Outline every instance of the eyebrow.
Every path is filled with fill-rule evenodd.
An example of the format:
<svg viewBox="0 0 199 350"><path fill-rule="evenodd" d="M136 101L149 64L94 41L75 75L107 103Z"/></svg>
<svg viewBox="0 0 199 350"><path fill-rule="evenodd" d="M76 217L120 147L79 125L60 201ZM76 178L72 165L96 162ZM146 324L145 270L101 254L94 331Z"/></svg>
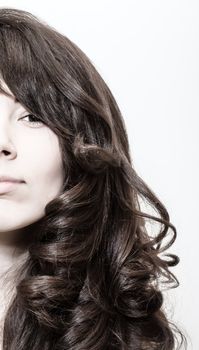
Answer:
<svg viewBox="0 0 199 350"><path fill-rule="evenodd" d="M14 99L14 103L16 103L22 106L23 107L23 105L21 105L20 101L13 95L11 94L8 95L10 96Z"/></svg>
<svg viewBox="0 0 199 350"><path fill-rule="evenodd" d="M20 103L18 99L13 95L9 95L14 99L14 103Z"/></svg>
<svg viewBox="0 0 199 350"><path fill-rule="evenodd" d="M9 93L9 92L6 91L6 95L13 98L15 103L19 103L19 101L14 95Z"/></svg>

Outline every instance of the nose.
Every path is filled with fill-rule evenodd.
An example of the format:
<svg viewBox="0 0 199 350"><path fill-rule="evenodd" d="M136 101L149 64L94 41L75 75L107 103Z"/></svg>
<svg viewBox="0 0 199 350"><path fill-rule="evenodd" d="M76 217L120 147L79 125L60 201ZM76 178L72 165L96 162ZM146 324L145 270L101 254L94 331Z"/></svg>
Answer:
<svg viewBox="0 0 199 350"><path fill-rule="evenodd" d="M14 159L16 156L16 152L13 148L13 147L7 144L2 144L1 140L0 142L0 159L4 158L5 156L7 160L8 159Z"/></svg>
<svg viewBox="0 0 199 350"><path fill-rule="evenodd" d="M16 157L16 151L14 146L12 142L11 141L11 133L9 130L9 125L3 125L3 121L1 124L0 122L0 159L6 157L6 159L12 159Z"/></svg>

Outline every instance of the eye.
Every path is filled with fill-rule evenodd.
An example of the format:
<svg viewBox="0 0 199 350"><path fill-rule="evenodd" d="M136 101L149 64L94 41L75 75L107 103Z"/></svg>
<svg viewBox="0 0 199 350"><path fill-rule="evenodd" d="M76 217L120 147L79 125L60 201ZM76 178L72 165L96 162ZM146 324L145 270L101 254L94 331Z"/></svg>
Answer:
<svg viewBox="0 0 199 350"><path fill-rule="evenodd" d="M32 114L29 114L19 119L23 119L28 117L33 120L32 121L32 122L29 123L36 125L34 124L39 125L43 124L43 123L39 118Z"/></svg>

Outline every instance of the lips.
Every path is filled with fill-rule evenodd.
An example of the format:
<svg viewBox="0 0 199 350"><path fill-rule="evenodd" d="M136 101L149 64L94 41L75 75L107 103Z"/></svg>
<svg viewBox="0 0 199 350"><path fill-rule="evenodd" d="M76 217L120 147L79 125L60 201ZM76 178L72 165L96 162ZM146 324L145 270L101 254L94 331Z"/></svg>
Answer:
<svg viewBox="0 0 199 350"><path fill-rule="evenodd" d="M8 175L0 175L0 195L17 190L19 184L22 184L26 182L21 179L15 178Z"/></svg>
<svg viewBox="0 0 199 350"><path fill-rule="evenodd" d="M19 183L24 182L23 180L14 178L6 175L0 175L0 183L4 182L8 183L6 182Z"/></svg>

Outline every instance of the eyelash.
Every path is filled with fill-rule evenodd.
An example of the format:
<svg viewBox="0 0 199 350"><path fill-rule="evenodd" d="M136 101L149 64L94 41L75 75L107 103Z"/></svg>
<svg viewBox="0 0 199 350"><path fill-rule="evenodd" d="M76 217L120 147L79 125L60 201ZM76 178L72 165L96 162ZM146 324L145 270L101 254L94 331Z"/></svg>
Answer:
<svg viewBox="0 0 199 350"><path fill-rule="evenodd" d="M23 119L27 117L31 116L39 120L35 122L32 122L35 124L36 122L36 126L38 122L38 124L42 123L43 125L43 122L38 118L34 115L33 114L29 114L19 119Z"/></svg>

